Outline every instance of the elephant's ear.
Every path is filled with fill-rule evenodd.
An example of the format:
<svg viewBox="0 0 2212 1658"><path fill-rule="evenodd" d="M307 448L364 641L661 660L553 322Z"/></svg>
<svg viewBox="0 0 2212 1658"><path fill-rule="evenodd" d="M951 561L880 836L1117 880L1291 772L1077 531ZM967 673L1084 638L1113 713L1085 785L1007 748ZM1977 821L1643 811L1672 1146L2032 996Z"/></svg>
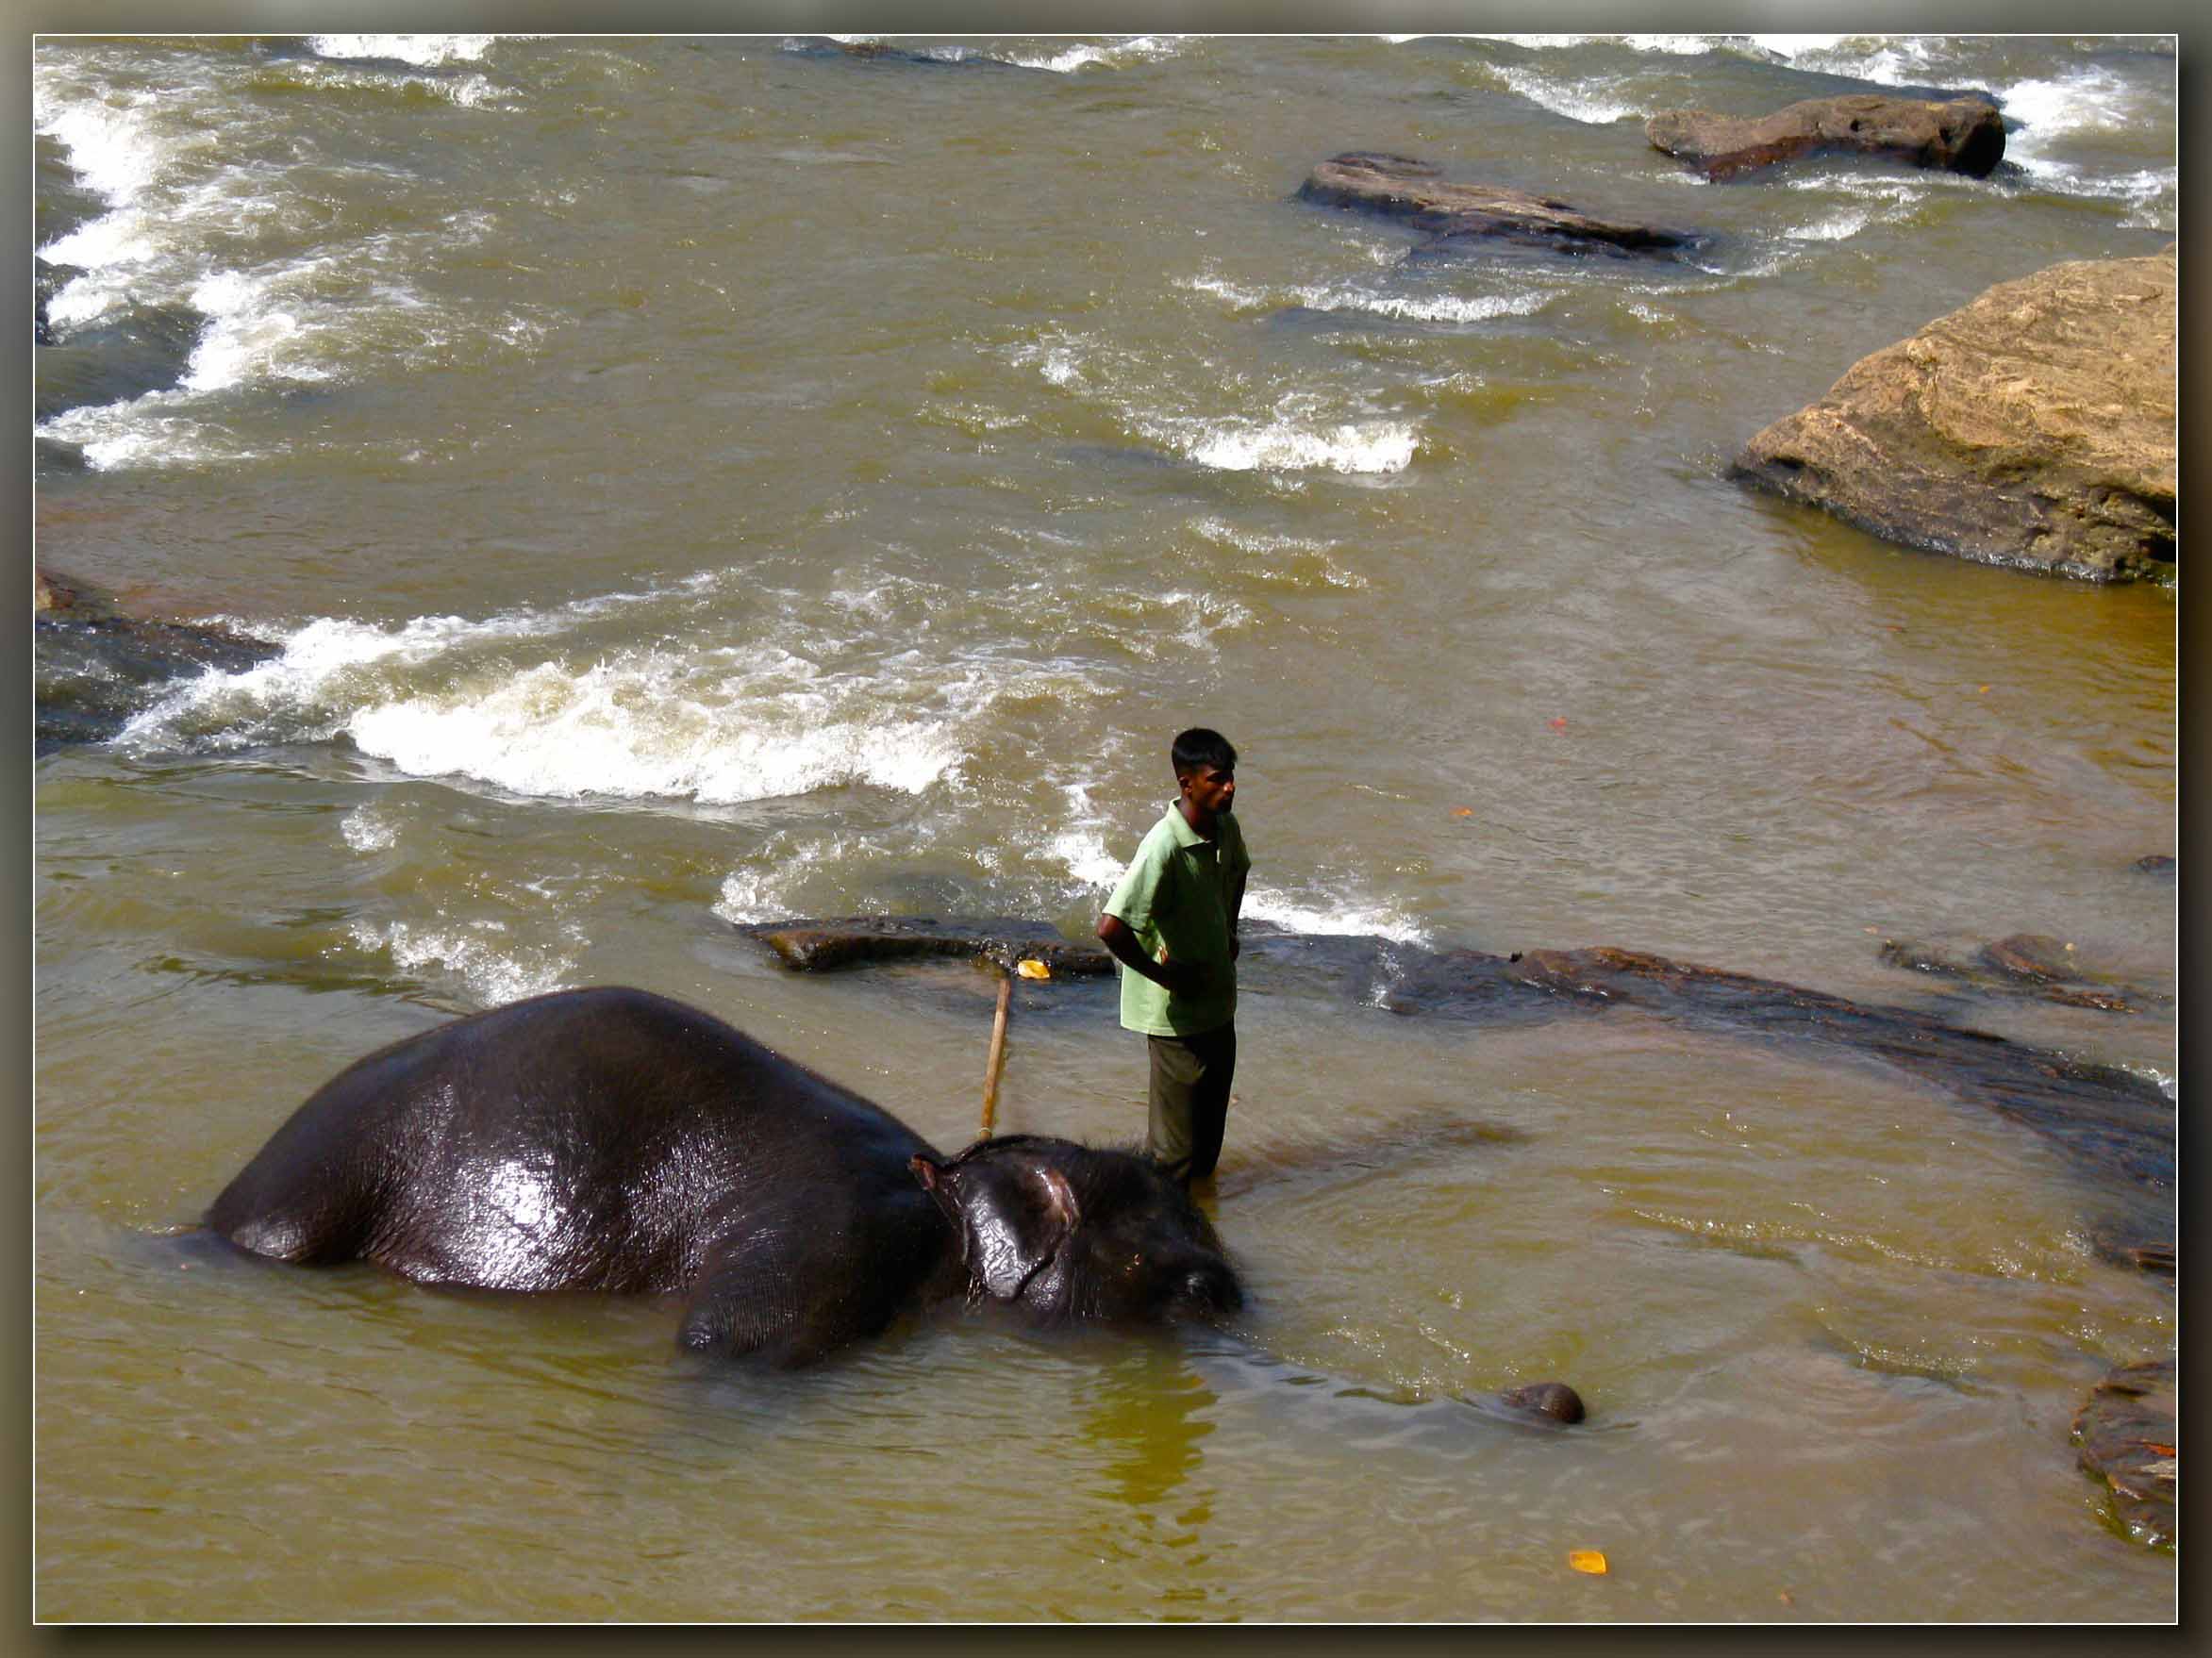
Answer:
<svg viewBox="0 0 2212 1658"><path fill-rule="evenodd" d="M1081 1220L1079 1202L1063 1172L1049 1163L1040 1161L1017 1166L1012 1183L999 1188L1004 1197L989 1197L966 1206L969 1263L993 1296L1006 1301L1022 1300L1031 1289L1032 1282L1059 1260L1064 1247Z"/></svg>
<svg viewBox="0 0 2212 1658"><path fill-rule="evenodd" d="M1043 1210L1054 1231L1054 1246L1081 1224L1080 1206L1070 1184L1060 1169L1048 1164L1039 1164L1033 1170L1034 1177L1040 1189Z"/></svg>
<svg viewBox="0 0 2212 1658"><path fill-rule="evenodd" d="M908 1167L923 1189L930 1195L942 1214L956 1226L961 1224L960 1205L954 1169L923 1153L917 1153L909 1158Z"/></svg>
<svg viewBox="0 0 2212 1658"><path fill-rule="evenodd" d="M991 1296L1002 1301L1020 1300L1038 1272L1053 1262L1080 1220L1080 1206L1065 1175L1047 1162L1006 1158L942 1166L918 1154L908 1162L913 1173L960 1230L962 1263Z"/></svg>

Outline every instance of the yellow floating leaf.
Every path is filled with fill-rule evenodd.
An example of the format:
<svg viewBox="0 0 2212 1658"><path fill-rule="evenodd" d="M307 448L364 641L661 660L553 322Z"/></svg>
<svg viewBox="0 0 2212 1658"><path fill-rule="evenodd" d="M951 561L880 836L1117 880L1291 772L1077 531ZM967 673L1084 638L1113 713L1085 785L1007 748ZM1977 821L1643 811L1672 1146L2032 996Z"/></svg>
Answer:
<svg viewBox="0 0 2212 1658"><path fill-rule="evenodd" d="M1050 978L1050 970L1042 961L1031 958L1025 958L1017 963L1017 970L1021 976L1031 979L1045 980Z"/></svg>
<svg viewBox="0 0 2212 1658"><path fill-rule="evenodd" d="M1591 1550L1570 1550L1567 1560L1572 1568L1579 1572L1593 1575L1605 1575L1608 1570L1608 1564L1605 1556L1602 1551Z"/></svg>

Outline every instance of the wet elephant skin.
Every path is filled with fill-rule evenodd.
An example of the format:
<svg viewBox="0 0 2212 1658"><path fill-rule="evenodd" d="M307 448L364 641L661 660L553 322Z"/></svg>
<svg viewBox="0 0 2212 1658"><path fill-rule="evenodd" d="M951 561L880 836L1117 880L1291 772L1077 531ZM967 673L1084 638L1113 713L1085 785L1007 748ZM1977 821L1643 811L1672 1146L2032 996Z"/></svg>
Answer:
<svg viewBox="0 0 2212 1658"><path fill-rule="evenodd" d="M1003 1136L944 1160L894 1116L701 1011L638 989L595 987L513 1003L409 1037L355 1062L305 1102L209 1207L209 1226L245 1252L303 1265L369 1259L417 1282L524 1291L685 1292L684 1344L794 1366L881 1331L910 1307L960 1293L1012 1302L1033 1317L1165 1320L1219 1316L1241 1300L1234 1272L1203 1217L1142 1158L1036 1136Z"/></svg>

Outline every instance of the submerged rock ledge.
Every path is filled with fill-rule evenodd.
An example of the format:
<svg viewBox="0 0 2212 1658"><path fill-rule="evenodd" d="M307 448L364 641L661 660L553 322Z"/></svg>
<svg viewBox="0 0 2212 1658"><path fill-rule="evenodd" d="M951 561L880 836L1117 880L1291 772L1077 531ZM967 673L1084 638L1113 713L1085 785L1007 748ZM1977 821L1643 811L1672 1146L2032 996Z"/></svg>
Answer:
<svg viewBox="0 0 2212 1658"><path fill-rule="evenodd" d="M740 924L738 931L767 945L789 969L806 971L834 970L882 962L934 957L967 957L990 962L1007 971L1022 958L1041 960L1055 973L1096 976L1112 971L1114 962L1103 946L1072 941L1045 923L1011 917L855 917Z"/></svg>
<svg viewBox="0 0 2212 1658"><path fill-rule="evenodd" d="M74 578L34 570L35 751L42 754L72 744L110 740L150 702L156 686L209 670L238 672L280 654L275 646L213 626L128 616L119 611L108 596Z"/></svg>
<svg viewBox="0 0 2212 1658"><path fill-rule="evenodd" d="M1871 1059L2043 1135L2121 1202L2123 1211L2094 1227L2097 1251L2113 1263L2170 1278L2175 1271L2173 1196L2176 1107L2155 1084L2120 1069L2084 1063L1903 1008L1862 1004L1811 989L1614 948L1496 953L1428 948L1364 935L1296 935L1247 921L1239 980L1261 993L1317 995L1401 1015L1440 1017L1488 1024L1598 1015L1621 1006L1723 1035L1806 1041L1830 1051ZM1112 964L1104 951L1033 921L997 916L773 921L740 926L793 970L819 971L929 956L966 957L1007 967L1017 956L1042 956L1091 985ZM2082 1467L2106 1483L2116 1523L2132 1538L2159 1547L2173 1542L2178 1459L2170 1363L2116 1369L2087 1401L2072 1428ZM1365 1147L1370 1158L1484 1141L1498 1133L1473 1121L1425 1119ZM2049 965L2036 940L2008 939L1997 958L2023 971ZM1524 1407L1544 1408L1540 1400L1508 1400ZM1028 988L1050 995L1050 981Z"/></svg>
<svg viewBox="0 0 2212 1658"><path fill-rule="evenodd" d="M1505 187L1445 181L1438 166L1413 158L1376 152L1348 152L1319 164L1296 193L1299 199L1319 205L1364 210L1402 220L1431 236L1420 252L1442 252L1495 240L1537 245L1563 253L1670 257L1706 240L1692 232L1600 220L1561 201Z"/></svg>
<svg viewBox="0 0 2212 1658"><path fill-rule="evenodd" d="M2128 1014L2171 1002L2164 993L2122 983L2106 966L2078 953L2073 944L2040 935L2017 934L1982 946L1970 960L1959 960L1930 945L1886 939L1879 950L1882 960L1905 970L1956 981L1976 989L2041 999L2065 1005Z"/></svg>
<svg viewBox="0 0 2212 1658"><path fill-rule="evenodd" d="M1262 993L1309 995L1406 1016L1442 1018L1481 1024L1526 1024L1629 1007L1719 1035L1789 1039L1875 1060L2045 1136L2125 1202L2099 1246L2109 1259L2148 1271L2171 1273L2176 1106L2154 1083L2119 1068L2091 1064L1953 1024L1912 1009L1865 1004L1807 988L1616 948L1531 951L1505 955L1469 950L1439 950L1363 935L1305 935L1248 921L1239 976L1244 987ZM792 970L819 971L923 957L965 957L1007 967L1023 956L1043 959L1056 975L1093 979L1112 970L1111 958L1095 943L1071 941L1044 923L1006 917L865 918L765 921L740 926Z"/></svg>

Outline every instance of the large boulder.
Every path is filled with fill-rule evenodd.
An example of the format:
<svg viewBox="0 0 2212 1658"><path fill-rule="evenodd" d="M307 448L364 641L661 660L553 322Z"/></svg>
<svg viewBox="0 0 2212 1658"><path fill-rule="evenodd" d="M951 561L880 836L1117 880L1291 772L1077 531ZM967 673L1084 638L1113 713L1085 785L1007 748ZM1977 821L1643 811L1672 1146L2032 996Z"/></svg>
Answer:
<svg viewBox="0 0 2212 1658"><path fill-rule="evenodd" d="M1503 186L1446 182L1436 165L1402 156L1356 151L1339 155L1318 165L1297 193L1300 199L1316 204L1365 210L1405 221L1433 238L1424 251L1447 251L1456 245L1497 240L1538 245L1567 254L1649 255L1668 257L1705 240L1692 232L1603 221L1564 203Z"/></svg>
<svg viewBox="0 0 2212 1658"><path fill-rule="evenodd" d="M1986 177L2003 158L2005 145L2004 123L1995 106L1982 98L1967 97L1937 102L1875 94L1851 94L1795 103L1758 119L1736 118L1703 110L1667 110L1648 118L1644 127L1652 144L1716 180L1733 177L1801 157L1827 153L1859 153L1916 166Z"/></svg>
<svg viewBox="0 0 2212 1658"><path fill-rule="evenodd" d="M1730 470L1737 479L1828 511L1887 539L1971 558L2102 581L2170 575L2175 566L2177 265L2172 244L2161 254L2136 258L2065 263L1989 289L1971 304L1854 365L1819 401L1755 434Z"/></svg>

